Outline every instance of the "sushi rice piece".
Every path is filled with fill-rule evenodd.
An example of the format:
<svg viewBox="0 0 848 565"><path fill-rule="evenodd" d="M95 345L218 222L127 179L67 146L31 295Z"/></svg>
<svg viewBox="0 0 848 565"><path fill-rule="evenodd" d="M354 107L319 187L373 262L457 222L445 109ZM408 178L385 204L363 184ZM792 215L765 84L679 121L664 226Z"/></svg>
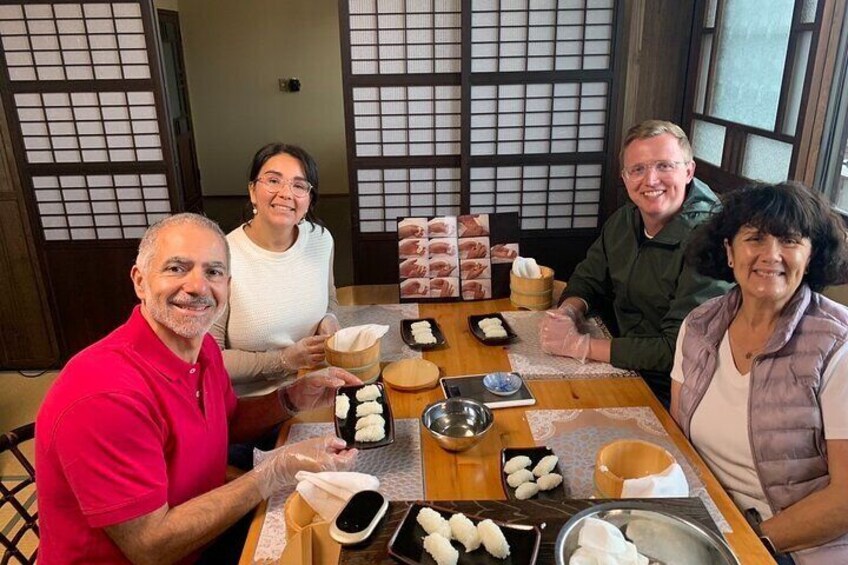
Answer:
<svg viewBox="0 0 848 565"><path fill-rule="evenodd" d="M431 325L429 321L424 320L420 320L411 324L410 327L414 334L416 329L430 329Z"/></svg>
<svg viewBox="0 0 848 565"><path fill-rule="evenodd" d="M547 474L551 473L557 464L559 458L555 455L549 455L542 458L533 469L533 473L536 477L540 477Z"/></svg>
<svg viewBox="0 0 848 565"><path fill-rule="evenodd" d="M382 396L380 389L375 385L371 384L357 390L356 393L356 397L359 402L374 401Z"/></svg>
<svg viewBox="0 0 848 565"><path fill-rule="evenodd" d="M365 427L377 425L384 427L385 425L385 419L381 415L377 414L371 414L364 417L358 419L355 425L355 430L359 430Z"/></svg>
<svg viewBox="0 0 848 565"><path fill-rule="evenodd" d="M450 541L451 536L451 527L448 521L438 512L428 507L422 507L419 511L416 520L421 527L429 534L438 534Z"/></svg>
<svg viewBox="0 0 848 565"><path fill-rule="evenodd" d="M360 429L355 432L355 441L360 442L375 442L380 441L385 438L385 430L383 425L370 425Z"/></svg>
<svg viewBox="0 0 848 565"><path fill-rule="evenodd" d="M538 484L532 481L528 481L523 483L516 488L515 494L516 498L520 500L525 500L530 498L534 496L539 492L540 488Z"/></svg>
<svg viewBox="0 0 848 565"><path fill-rule="evenodd" d="M503 472L508 475L513 473L521 469L529 467L532 462L530 458L523 455L519 455L511 458L505 463L503 468Z"/></svg>
<svg viewBox="0 0 848 565"><path fill-rule="evenodd" d="M451 516L449 522L453 539L458 540L464 547L466 552L471 552L477 549L481 545L482 541L476 527L473 522L460 512Z"/></svg>
<svg viewBox="0 0 848 565"><path fill-rule="evenodd" d="M500 528L491 519L485 519L476 525L484 547L488 553L497 558L504 559L510 555L510 547Z"/></svg>
<svg viewBox="0 0 848 565"><path fill-rule="evenodd" d="M507 483L510 487L514 488L518 488L522 484L529 481L533 481L533 474L527 469L521 469L507 476Z"/></svg>
<svg viewBox="0 0 848 565"><path fill-rule="evenodd" d="M495 328L488 328L484 329L484 336L487 338L503 338L509 336L504 328L499 326Z"/></svg>
<svg viewBox="0 0 848 565"><path fill-rule="evenodd" d="M344 394L337 394L335 401L335 416L339 419L346 419L349 412L350 406L350 400L348 396Z"/></svg>
<svg viewBox="0 0 848 565"><path fill-rule="evenodd" d="M423 541L423 548L431 555L438 565L456 565L459 557L459 553L457 549L453 547L448 539L437 533L431 533L426 536Z"/></svg>
<svg viewBox="0 0 848 565"><path fill-rule="evenodd" d="M383 414L383 405L375 401L367 401L369 402L364 402L358 405L356 409L356 416L361 417L366 416L372 414Z"/></svg>
<svg viewBox="0 0 848 565"><path fill-rule="evenodd" d="M503 327L501 320L498 318L486 318L478 322L478 327L485 332L488 327Z"/></svg>
<svg viewBox="0 0 848 565"><path fill-rule="evenodd" d="M537 479L537 483L541 491L546 491L551 490L557 487L561 484L563 480L562 476L556 473L550 473L543 475Z"/></svg>

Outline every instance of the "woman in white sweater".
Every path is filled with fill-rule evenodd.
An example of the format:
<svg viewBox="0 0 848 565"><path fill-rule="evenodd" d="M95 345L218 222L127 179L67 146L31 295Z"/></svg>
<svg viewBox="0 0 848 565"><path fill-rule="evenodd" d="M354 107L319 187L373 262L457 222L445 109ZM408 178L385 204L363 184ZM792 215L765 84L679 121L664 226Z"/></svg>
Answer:
<svg viewBox="0 0 848 565"><path fill-rule="evenodd" d="M296 146L272 143L257 151L250 168L248 188L253 217L227 235L231 251L232 282L228 307L210 331L223 351L224 362L238 397L260 395L277 388L303 368L317 365L324 360L324 341L339 328L338 320L328 309L336 304L333 274L333 237L314 213L318 198L318 171L316 163L307 152Z"/></svg>

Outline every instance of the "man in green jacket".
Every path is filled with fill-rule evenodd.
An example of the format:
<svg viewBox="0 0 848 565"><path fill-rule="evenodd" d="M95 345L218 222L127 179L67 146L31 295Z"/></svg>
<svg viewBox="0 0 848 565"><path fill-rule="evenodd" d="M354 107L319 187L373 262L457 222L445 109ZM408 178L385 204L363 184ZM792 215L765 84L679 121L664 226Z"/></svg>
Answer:
<svg viewBox="0 0 848 565"><path fill-rule="evenodd" d="M690 310L708 299L725 293L729 284L701 276L684 262L684 250L693 228L707 219L720 202L709 187L694 178L695 164L689 139L679 126L667 121L649 120L630 128L621 150L622 176L631 202L615 212L604 225L600 236L593 244L569 280L558 310L549 312L541 326L542 349L551 354L608 362L617 367L638 370L662 403L667 406L670 398L670 374L679 326ZM609 339L592 338L583 331L583 317L590 306L597 307L606 302L612 305L620 336Z"/></svg>

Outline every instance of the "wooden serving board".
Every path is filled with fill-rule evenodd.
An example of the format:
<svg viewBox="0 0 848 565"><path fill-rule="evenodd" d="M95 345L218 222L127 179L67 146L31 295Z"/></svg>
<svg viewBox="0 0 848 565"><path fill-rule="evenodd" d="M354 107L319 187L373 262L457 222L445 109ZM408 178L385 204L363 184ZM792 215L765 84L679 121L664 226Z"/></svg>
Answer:
<svg viewBox="0 0 848 565"><path fill-rule="evenodd" d="M418 358L411 358L397 361L389 364L382 370L383 381L396 390L407 391L413 391L433 388L437 385L440 374L439 367L433 362Z"/></svg>

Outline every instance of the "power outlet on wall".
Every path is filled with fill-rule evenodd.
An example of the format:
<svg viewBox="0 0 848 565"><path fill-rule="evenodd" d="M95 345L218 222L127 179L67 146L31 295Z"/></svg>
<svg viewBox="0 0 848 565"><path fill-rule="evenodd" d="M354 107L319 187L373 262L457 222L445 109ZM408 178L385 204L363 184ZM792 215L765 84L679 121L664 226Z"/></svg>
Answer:
<svg viewBox="0 0 848 565"><path fill-rule="evenodd" d="M285 92L299 92L301 89L301 83L299 79L295 77L289 78L282 78L278 79L279 87L280 91Z"/></svg>

